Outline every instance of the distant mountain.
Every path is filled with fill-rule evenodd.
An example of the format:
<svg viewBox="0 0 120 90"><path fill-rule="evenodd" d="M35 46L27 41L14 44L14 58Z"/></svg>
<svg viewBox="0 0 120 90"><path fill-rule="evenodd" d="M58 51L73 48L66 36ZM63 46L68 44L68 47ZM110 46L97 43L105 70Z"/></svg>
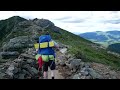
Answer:
<svg viewBox="0 0 120 90"><path fill-rule="evenodd" d="M120 54L120 43L117 43L109 45L107 49L110 51L115 52Z"/></svg>
<svg viewBox="0 0 120 90"><path fill-rule="evenodd" d="M112 35L120 35L120 31L115 30L113 31L108 31L106 32Z"/></svg>
<svg viewBox="0 0 120 90"><path fill-rule="evenodd" d="M103 45L107 47L108 45L120 42L120 31L116 30L112 30L112 31L103 32L99 31L94 32L90 32L79 34L79 36L80 36L95 43L98 43Z"/></svg>

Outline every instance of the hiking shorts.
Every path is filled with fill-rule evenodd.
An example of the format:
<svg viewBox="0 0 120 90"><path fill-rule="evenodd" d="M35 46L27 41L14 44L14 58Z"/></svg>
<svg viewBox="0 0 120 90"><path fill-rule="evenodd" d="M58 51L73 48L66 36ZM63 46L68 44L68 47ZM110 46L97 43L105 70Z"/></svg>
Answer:
<svg viewBox="0 0 120 90"><path fill-rule="evenodd" d="M55 66L55 61L53 60L49 60L48 62L44 62L43 65L43 71L48 71L48 67L50 67L51 70L55 70L56 64Z"/></svg>

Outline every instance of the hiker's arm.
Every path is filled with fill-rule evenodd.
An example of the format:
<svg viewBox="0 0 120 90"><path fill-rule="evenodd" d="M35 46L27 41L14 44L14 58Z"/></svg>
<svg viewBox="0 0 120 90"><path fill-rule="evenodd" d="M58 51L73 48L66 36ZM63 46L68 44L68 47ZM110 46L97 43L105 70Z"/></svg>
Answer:
<svg viewBox="0 0 120 90"><path fill-rule="evenodd" d="M36 52L38 52L38 49L36 49Z"/></svg>
<svg viewBox="0 0 120 90"><path fill-rule="evenodd" d="M56 43L54 47L58 50L59 50L59 45L57 44Z"/></svg>
<svg viewBox="0 0 120 90"><path fill-rule="evenodd" d="M59 50L59 46L58 43L57 43L53 40L52 40L54 43L54 49L55 47L58 51Z"/></svg>

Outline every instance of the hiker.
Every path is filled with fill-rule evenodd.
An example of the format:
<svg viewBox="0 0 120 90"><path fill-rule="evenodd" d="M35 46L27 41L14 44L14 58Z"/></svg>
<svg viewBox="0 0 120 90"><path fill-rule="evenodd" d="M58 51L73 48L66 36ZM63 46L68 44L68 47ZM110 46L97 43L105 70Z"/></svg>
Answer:
<svg viewBox="0 0 120 90"><path fill-rule="evenodd" d="M49 36L49 32L48 31L45 35L41 35L39 38L39 48L37 49L36 50L38 54L36 56L38 57L35 59L38 59L39 68L42 68L42 64L43 66L43 75L44 79L48 79L48 67L50 67L51 71L51 78L54 79L55 75L55 67L56 69L55 60L55 52L53 48L55 47L56 48L59 50L59 47L56 42L52 40L50 34Z"/></svg>

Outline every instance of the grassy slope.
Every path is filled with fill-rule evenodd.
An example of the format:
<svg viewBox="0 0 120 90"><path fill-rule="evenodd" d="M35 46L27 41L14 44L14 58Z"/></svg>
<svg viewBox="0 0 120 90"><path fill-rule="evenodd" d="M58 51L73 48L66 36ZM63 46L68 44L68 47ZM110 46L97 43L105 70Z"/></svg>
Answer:
<svg viewBox="0 0 120 90"><path fill-rule="evenodd" d="M18 24L20 22L25 20L27 20L18 16L14 16L14 17L9 18L5 20L1 20L0 23L0 47L2 44L6 39L6 38L11 32L14 26Z"/></svg>
<svg viewBox="0 0 120 90"><path fill-rule="evenodd" d="M106 64L112 66L112 68L118 68L119 70L120 66L120 57L115 56L111 54L108 54L107 51L106 51L102 49L96 49L93 47L91 47L92 42L91 42L79 37L79 36L73 34L64 30L62 30L61 33L62 33L61 35L56 33L52 33L51 31L51 35L53 38L54 39L64 44L72 46L71 47L69 50L70 53L74 54L77 58L81 58L85 61L96 62Z"/></svg>

